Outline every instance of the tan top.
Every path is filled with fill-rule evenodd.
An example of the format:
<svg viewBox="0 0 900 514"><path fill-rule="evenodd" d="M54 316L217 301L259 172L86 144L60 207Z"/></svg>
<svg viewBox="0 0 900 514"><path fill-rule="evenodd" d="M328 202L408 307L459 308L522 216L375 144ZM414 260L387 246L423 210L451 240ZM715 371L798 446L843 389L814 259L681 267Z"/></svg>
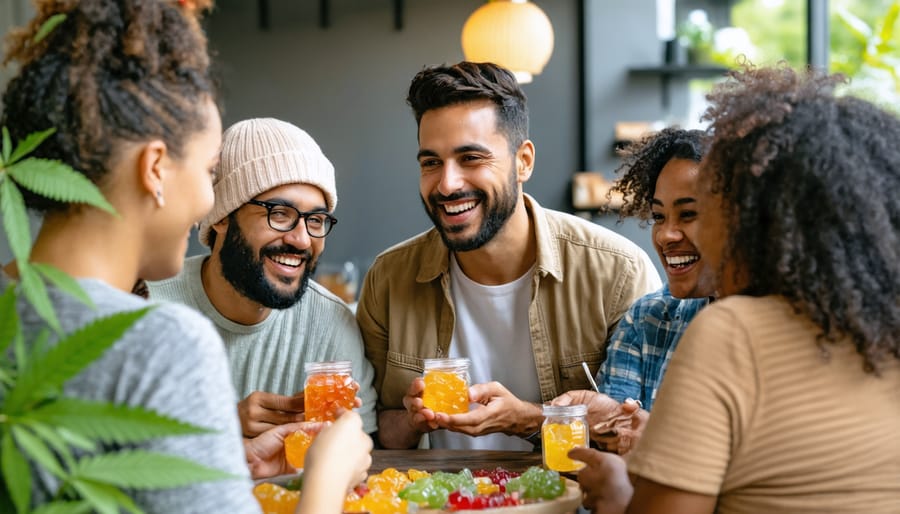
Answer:
<svg viewBox="0 0 900 514"><path fill-rule="evenodd" d="M889 362L880 378L863 372L861 359L850 342L827 346L831 359L825 360L816 342L817 328L806 318L796 314L781 297L750 298L737 296L721 300L704 309L687 329L672 359L657 398L650 421L638 447L629 458L629 471L667 486L698 493L719 496L718 513L835 512L900 512L900 365L896 359Z"/></svg>
<svg viewBox="0 0 900 514"><path fill-rule="evenodd" d="M607 337L627 309L637 298L659 287L660 279L648 256L631 241L602 227L571 215L542 208L533 198L525 194L525 204L533 221L537 243L537 260L531 280L531 300L528 313L532 347L522 349L533 352L542 401L548 401L565 391L590 388L581 364L583 360L596 372L604 358ZM375 369L375 388L379 395L379 409L402 409L402 399L413 379L422 373L424 358L448 357L455 321L450 292L449 251L434 228L381 253L366 275L357 310L357 317L365 344L366 354Z"/></svg>

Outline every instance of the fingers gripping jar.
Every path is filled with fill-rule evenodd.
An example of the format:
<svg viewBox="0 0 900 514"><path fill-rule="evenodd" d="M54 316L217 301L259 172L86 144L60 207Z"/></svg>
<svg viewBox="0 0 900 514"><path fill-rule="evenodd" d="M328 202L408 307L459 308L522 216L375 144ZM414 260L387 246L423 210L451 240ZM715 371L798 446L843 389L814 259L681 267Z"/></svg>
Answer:
<svg viewBox="0 0 900 514"><path fill-rule="evenodd" d="M588 431L585 417L588 409L586 405L581 404L577 405L561 406L543 405L543 414L545 418L542 427L542 435L543 461L546 468L562 472L576 471L584 467L584 463L570 459L567 455L570 450L577 447L587 447Z"/></svg>
<svg viewBox="0 0 900 514"><path fill-rule="evenodd" d="M468 412L469 399L468 388L469 379L468 372L470 362L468 358L445 358L441 359L424 359L424 373L425 389L423 393L423 403L425 407L437 412L455 414Z"/></svg>
<svg viewBox="0 0 900 514"><path fill-rule="evenodd" d="M356 388L351 374L352 368L350 361L335 361L331 362L307 362L304 366L307 375L304 388L304 400L305 420L310 421L335 421L338 408L352 410L355 406Z"/></svg>

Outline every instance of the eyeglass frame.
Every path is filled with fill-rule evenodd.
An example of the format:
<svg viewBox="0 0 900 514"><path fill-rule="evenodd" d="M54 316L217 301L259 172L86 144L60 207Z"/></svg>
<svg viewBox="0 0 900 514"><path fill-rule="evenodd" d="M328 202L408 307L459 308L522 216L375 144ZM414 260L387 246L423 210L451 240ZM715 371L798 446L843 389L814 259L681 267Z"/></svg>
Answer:
<svg viewBox="0 0 900 514"><path fill-rule="evenodd" d="M250 199L245 203L264 207L267 211L267 223L269 227L276 231L286 233L295 229L302 219L307 233L310 237L320 239L328 236L338 221L333 215L323 211L302 211L291 205ZM272 211L275 207L291 209L297 213L297 218L289 228L283 229L274 226L271 219ZM327 231L322 235L314 235L310 230L308 223L309 217L314 215L323 216L329 221Z"/></svg>

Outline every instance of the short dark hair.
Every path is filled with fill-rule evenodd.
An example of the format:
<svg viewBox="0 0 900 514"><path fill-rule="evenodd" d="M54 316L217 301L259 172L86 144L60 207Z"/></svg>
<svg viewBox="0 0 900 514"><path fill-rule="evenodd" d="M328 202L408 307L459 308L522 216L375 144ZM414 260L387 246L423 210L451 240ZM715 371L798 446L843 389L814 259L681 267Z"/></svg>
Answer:
<svg viewBox="0 0 900 514"><path fill-rule="evenodd" d="M206 39L198 23L197 12L211 5L211 0L197 0L198 11L174 1L83 0L78 2L37 2L37 15L27 27L13 32L8 39L9 51L4 62L16 61L20 66L19 72L10 82L3 96L4 111L0 124L7 126L14 139L21 140L31 133L52 128L57 130L33 153L35 157L59 160L75 168L97 184L102 184L121 143L161 138L175 157L181 156L187 136L205 128L204 98L214 98L214 84L210 75ZM27 206L38 211L65 210L68 204L24 191ZM46 38L36 44L35 36L43 24L58 13L67 16Z"/></svg>
<svg viewBox="0 0 900 514"><path fill-rule="evenodd" d="M610 190L622 193L625 199L619 213L620 220L629 216L636 216L645 222L650 219L652 202L658 178L662 170L669 161L676 158L691 160L699 163L706 152L706 135L704 131L683 129L676 127L668 127L631 144L621 151L622 163L615 172L624 174Z"/></svg>
<svg viewBox="0 0 900 514"><path fill-rule="evenodd" d="M900 119L871 103L851 96L837 97L834 88L845 79L813 70L798 72L784 64L757 69L749 65L729 73L730 79L714 88L707 98L711 104L703 118L711 121L713 139L709 153L701 165L701 176L709 180L714 192L722 194L726 221L730 227L724 259L733 259L750 280L743 293L755 296L778 295L786 298L798 312L808 316L822 331L818 342L827 356L827 343L848 337L863 358L865 371L878 372L880 362L900 356L900 202L896 196L900 188Z"/></svg>
<svg viewBox="0 0 900 514"><path fill-rule="evenodd" d="M476 63L464 61L454 65L444 65L425 68L414 77L409 88L407 102L413 110L418 125L426 111L466 102L481 100L489 100L495 104L499 129L504 133L513 152L528 138L528 117L527 100L524 92L510 71L493 63Z"/></svg>

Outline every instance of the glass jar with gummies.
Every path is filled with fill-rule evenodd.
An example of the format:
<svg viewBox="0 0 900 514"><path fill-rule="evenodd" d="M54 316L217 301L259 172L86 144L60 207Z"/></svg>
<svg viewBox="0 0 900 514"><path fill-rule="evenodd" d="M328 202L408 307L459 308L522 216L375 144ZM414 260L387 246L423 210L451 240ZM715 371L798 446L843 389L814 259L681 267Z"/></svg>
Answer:
<svg viewBox="0 0 900 514"><path fill-rule="evenodd" d="M468 388L469 382L468 371L470 362L468 358L442 358L438 359L424 359L424 369L423 376L425 383L425 388L423 394L423 403L425 407L437 412L455 414L468 412L469 400Z"/></svg>
<svg viewBox="0 0 900 514"><path fill-rule="evenodd" d="M588 447L588 428L585 419L587 408L585 404L564 406L543 405L544 421L542 427L542 441L543 463L546 468L562 472L577 471L586 465L582 462L573 460L567 455L570 450L577 447Z"/></svg>
<svg viewBox="0 0 900 514"><path fill-rule="evenodd" d="M338 408L352 410L355 406L356 388L351 374L352 368L350 361L335 361L331 362L309 362L305 364L306 379L304 389L304 398L305 420L310 421L335 421Z"/></svg>

